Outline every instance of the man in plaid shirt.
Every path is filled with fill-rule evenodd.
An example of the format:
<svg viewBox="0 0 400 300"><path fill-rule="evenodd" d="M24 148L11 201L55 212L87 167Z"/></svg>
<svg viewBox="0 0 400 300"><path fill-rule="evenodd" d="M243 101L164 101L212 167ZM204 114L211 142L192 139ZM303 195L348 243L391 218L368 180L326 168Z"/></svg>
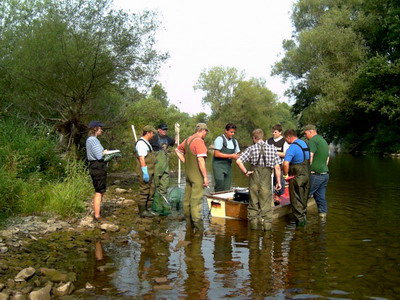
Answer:
<svg viewBox="0 0 400 300"><path fill-rule="evenodd" d="M240 158L236 161L239 167L249 178L249 187L250 201L248 207L248 221L249 219L251 229L257 229L259 221L262 223L262 230L266 231L271 229L272 213L272 202L271 179L272 170L275 169L275 173L277 178L277 182L275 187L276 191L281 189L281 172L280 165L281 161L275 147L264 142L264 133L262 129L255 129L252 133L254 145L250 146L241 154ZM251 170L247 170L243 163L248 162L251 164Z"/></svg>

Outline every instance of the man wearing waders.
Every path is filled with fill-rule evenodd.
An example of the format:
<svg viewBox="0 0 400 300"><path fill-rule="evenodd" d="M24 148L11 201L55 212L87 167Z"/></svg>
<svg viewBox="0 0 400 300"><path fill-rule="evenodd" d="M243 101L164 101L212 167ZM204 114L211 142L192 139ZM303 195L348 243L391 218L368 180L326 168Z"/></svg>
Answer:
<svg viewBox="0 0 400 300"><path fill-rule="evenodd" d="M302 227L306 225L307 203L310 187L310 170L309 166L310 152L308 147L305 141L298 139L295 129L289 129L284 132L285 139L290 145L286 152L283 164L283 172L284 176L290 175L291 176L295 176L290 182L289 189L290 199L293 209L293 213L296 219L296 226Z"/></svg>
<svg viewBox="0 0 400 300"><path fill-rule="evenodd" d="M281 188L280 177L281 175L280 160L275 147L264 142L264 133L262 129L255 129L252 134L254 144L246 149L240 156L236 162L243 173L245 173L249 178L249 189L250 201L248 207L248 219L250 223L250 227L253 231L258 228L258 224L261 223L263 231L271 230L272 214L272 202L271 179L273 168L278 179L275 187L277 191ZM247 162L251 163L251 168L249 172L243 164Z"/></svg>
<svg viewBox="0 0 400 300"><path fill-rule="evenodd" d="M157 132L150 141L149 141L151 145L156 156L155 168L154 175L154 184L156 193L153 200L153 206L152 204L153 211L158 213L162 215L168 215L170 212L170 207L167 201L167 194L169 183L169 158L167 150L168 146L172 146L175 145L175 140L167 135L168 127L166 124L160 124L158 127Z"/></svg>
<svg viewBox="0 0 400 300"><path fill-rule="evenodd" d="M239 146L235 138L233 138L236 131L236 125L230 123L226 125L224 134L216 138L214 142L214 153L212 167L213 165L213 172L215 184L214 192L222 191L226 191L231 189L232 177L232 159L238 159L240 155L238 154L240 151Z"/></svg>
<svg viewBox="0 0 400 300"><path fill-rule="evenodd" d="M187 222L191 222L197 230L203 230L203 225L201 213L203 193L204 191L204 187L208 187L209 182L208 179L205 160L207 156L207 149L204 140L208 132L207 124L202 123L198 123L194 134L185 140L177 147L176 152L181 161L185 164L185 170L186 182L183 207L185 216L187 218Z"/></svg>
<svg viewBox="0 0 400 300"><path fill-rule="evenodd" d="M153 126L148 125L143 128L143 133L141 138L137 141L135 146L138 162L136 170L139 178L139 207L142 211L140 216L149 217L156 215L151 209L150 203L154 194L154 183L153 179L155 162L155 155L149 141L154 135L156 131Z"/></svg>

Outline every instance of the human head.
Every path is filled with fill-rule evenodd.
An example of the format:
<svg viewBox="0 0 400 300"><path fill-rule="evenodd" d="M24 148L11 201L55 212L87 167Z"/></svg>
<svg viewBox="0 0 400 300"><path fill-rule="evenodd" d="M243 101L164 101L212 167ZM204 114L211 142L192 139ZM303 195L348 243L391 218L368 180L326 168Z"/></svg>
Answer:
<svg viewBox="0 0 400 300"><path fill-rule="evenodd" d="M208 132L208 128L206 124L204 123L198 123L196 126L195 132L200 134L203 139L204 139Z"/></svg>
<svg viewBox="0 0 400 300"><path fill-rule="evenodd" d="M258 129L253 130L252 135L254 143L255 142L259 142L257 141L263 140L264 136L264 131L262 129L258 128Z"/></svg>
<svg viewBox="0 0 400 300"><path fill-rule="evenodd" d="M147 125L143 127L142 132L142 136L144 137L148 137L150 139L155 135L153 134L157 132L156 131L154 127L150 125Z"/></svg>
<svg viewBox="0 0 400 300"><path fill-rule="evenodd" d="M236 128L237 128L235 124L231 123L228 123L225 127L225 136L229 139L231 139L234 135L236 132Z"/></svg>
<svg viewBox="0 0 400 300"><path fill-rule="evenodd" d="M165 136L167 132L168 128L167 124L163 124L165 123L159 125L157 130L160 136Z"/></svg>
<svg viewBox="0 0 400 300"><path fill-rule="evenodd" d="M88 124L89 132L88 136L97 136L101 134L104 126L105 126L104 124L99 121L92 121Z"/></svg>
<svg viewBox="0 0 400 300"><path fill-rule="evenodd" d="M272 127L272 134L274 139L278 138L282 136L282 126L279 124L277 124Z"/></svg>
<svg viewBox="0 0 400 300"><path fill-rule="evenodd" d="M295 140L297 139L297 134L295 130L293 129L289 129L284 132L284 137L287 143L288 142L290 144Z"/></svg>
<svg viewBox="0 0 400 300"><path fill-rule="evenodd" d="M304 133L306 137L308 140L312 138L313 136L317 135L316 126L311 124L309 124L304 127Z"/></svg>

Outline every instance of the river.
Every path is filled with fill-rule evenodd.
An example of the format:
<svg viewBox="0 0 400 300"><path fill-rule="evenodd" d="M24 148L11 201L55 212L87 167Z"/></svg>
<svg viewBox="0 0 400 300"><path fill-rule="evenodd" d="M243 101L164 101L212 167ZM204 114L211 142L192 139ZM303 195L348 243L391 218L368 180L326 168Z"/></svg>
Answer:
<svg viewBox="0 0 400 300"><path fill-rule="evenodd" d="M327 193L329 211L326 220L320 220L315 210L310 212L308 218L309 224L304 228L296 228L290 218L284 217L274 222L271 232L250 231L244 221L204 219L209 233L204 235L194 235L186 230L185 221L168 221L165 230L176 235L172 243L142 234L142 245L132 240L125 247L112 244L96 245L98 259L100 250L102 258L113 266L112 272L100 272L96 270L96 256L89 272L97 284L103 283L106 288L115 289L119 298L139 297L147 299L215 299L225 298L244 299L398 299L400 294L400 241L399 237L400 219L400 159L374 156L354 156L342 154L330 158L330 180ZM247 179L235 171L235 186L243 186ZM180 240L191 241L187 246L179 247ZM154 284L155 278L160 278L167 283Z"/></svg>

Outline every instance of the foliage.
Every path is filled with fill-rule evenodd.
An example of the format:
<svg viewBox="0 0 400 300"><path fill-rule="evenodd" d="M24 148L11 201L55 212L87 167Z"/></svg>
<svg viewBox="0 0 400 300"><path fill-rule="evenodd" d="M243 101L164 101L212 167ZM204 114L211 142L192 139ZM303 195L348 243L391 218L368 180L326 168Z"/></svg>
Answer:
<svg viewBox="0 0 400 300"><path fill-rule="evenodd" d="M12 174L19 178L26 179L33 173L40 173L41 178L55 179L59 177L62 171L61 164L61 160L56 150L56 141L53 135L49 133L49 128L42 126L37 126L33 127L22 123L18 120L13 118L0 119L0 166L3 170Z"/></svg>
<svg viewBox="0 0 400 300"><path fill-rule="evenodd" d="M84 202L92 191L92 187L87 171L82 162L71 160L66 162L62 160L56 150L56 140L45 126L30 127L12 118L5 118L0 120L0 217L18 213L30 213L51 212L63 215L68 215L82 210Z"/></svg>
<svg viewBox="0 0 400 300"><path fill-rule="evenodd" d="M390 132L380 132L379 130L398 127L400 119L400 91L398 86L400 70L399 65L400 25L398 0L300 0L294 6L292 20L295 27L293 39L284 42L285 57L275 64L273 73L291 82L291 87L286 93L295 100L293 111L302 126L307 123L315 123L322 133L330 139L347 144L350 150L365 149L377 151L388 151L387 144L397 145L397 136ZM386 135L386 142L380 143L382 135Z"/></svg>
<svg viewBox="0 0 400 300"><path fill-rule="evenodd" d="M64 179L58 183L47 187L47 197L45 197L44 208L45 211L54 213L65 216L69 216L75 213L84 211L86 201L93 192L92 184L86 168L81 161L72 160L67 162L66 169L66 173Z"/></svg>
<svg viewBox="0 0 400 300"><path fill-rule="evenodd" d="M245 75L243 71L239 71L234 68L214 67L208 70L204 70L200 75L197 83L194 87L195 90L199 89L203 90L206 94L202 101L204 105L205 104L210 105L212 112L212 117L217 118L223 113L224 108L232 102L237 86L239 81L243 80Z"/></svg>
<svg viewBox="0 0 400 300"><path fill-rule="evenodd" d="M267 136L272 126L278 123L288 127L294 127L295 123L290 114L289 105L282 103L278 103L277 97L266 86L265 80L260 78L252 78L249 80L244 80L244 72L231 68L214 67L200 74L200 76L197 87L203 89L206 94L202 101L211 106L212 113L207 123L210 129L209 140L213 141L218 135L222 134L227 123L235 123L238 128L236 137L241 145L248 145L252 144L251 133L255 128L262 128L265 132Z"/></svg>
<svg viewBox="0 0 400 300"><path fill-rule="evenodd" d="M167 56L154 50L155 39L154 35L158 27L155 13L146 11L140 14L132 14L113 9L111 0L69 0L65 1L45 0L23 1L5 0L0 11L0 91L0 96L6 105L2 108L17 112L22 117L36 121L45 119L55 122L60 133L63 137L64 147L68 148L79 143L86 129L85 125L91 116L110 117L108 109L102 110L106 103L115 116L120 112L117 108L120 101L110 101L110 99L120 99L122 89L128 85L143 86L151 86L161 63Z"/></svg>

